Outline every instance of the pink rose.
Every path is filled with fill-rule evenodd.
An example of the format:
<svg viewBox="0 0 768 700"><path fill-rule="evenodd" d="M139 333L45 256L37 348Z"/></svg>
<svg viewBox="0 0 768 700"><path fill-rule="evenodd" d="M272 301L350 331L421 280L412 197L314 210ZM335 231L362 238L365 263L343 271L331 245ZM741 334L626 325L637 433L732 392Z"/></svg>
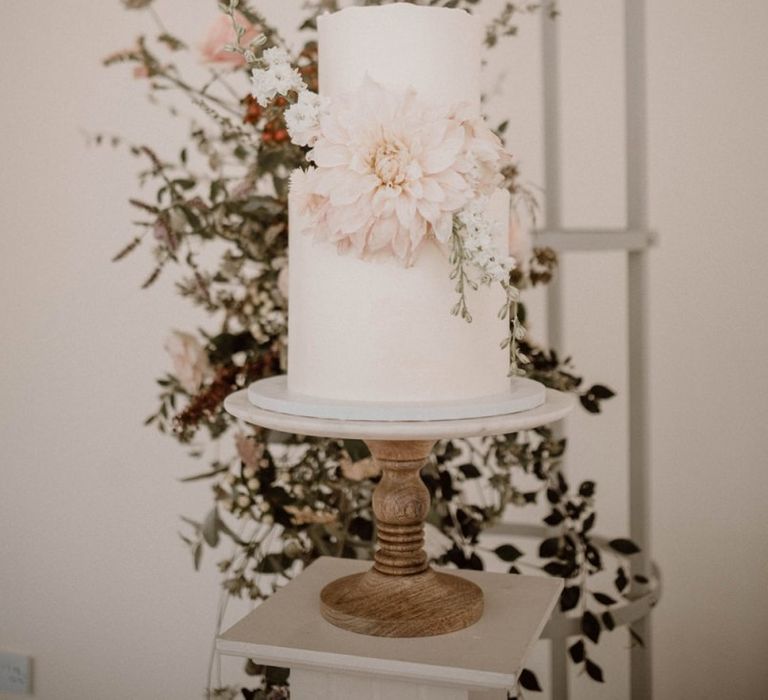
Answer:
<svg viewBox="0 0 768 700"><path fill-rule="evenodd" d="M203 41L200 46L200 50L203 60L208 63L227 64L234 69L245 66L245 60L241 54L223 49L227 44L235 45L237 40L230 17L221 13L216 20L212 23ZM235 13L236 21L247 30L240 40L240 45L244 48L248 47L251 41L262 33L260 26L253 25L239 13Z"/></svg>
<svg viewBox="0 0 768 700"><path fill-rule="evenodd" d="M211 373L211 368L207 354L202 346L194 336L175 330L167 340L164 347L171 357L174 368L174 374L184 389L190 394L195 394L200 388L203 382Z"/></svg>

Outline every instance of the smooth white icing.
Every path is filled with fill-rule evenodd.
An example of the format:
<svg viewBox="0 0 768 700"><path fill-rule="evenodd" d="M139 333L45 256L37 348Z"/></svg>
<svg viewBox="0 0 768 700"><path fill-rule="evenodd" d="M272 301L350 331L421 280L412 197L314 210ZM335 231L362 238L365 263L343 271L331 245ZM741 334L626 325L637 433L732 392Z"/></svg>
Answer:
<svg viewBox="0 0 768 700"><path fill-rule="evenodd" d="M507 322L496 317L505 297L499 286L466 293L473 321L469 323L449 313L457 298L446 251L432 241L423 247L414 265L407 268L391 257L369 261L338 253L335 246L304 233L295 201L290 200L288 389L295 393L338 400L384 402L462 400L497 394L508 388L508 353L499 347L507 332ZM319 18L320 93L330 95L358 88L366 74L386 85L415 88L423 98L441 102L469 102L479 111L479 78L482 30L479 22L465 11L399 4L376 7L353 7ZM491 200L491 215L503 224L498 246L506 253L510 203L508 192L498 191Z"/></svg>
<svg viewBox="0 0 768 700"><path fill-rule="evenodd" d="M417 6L405 2L375 7L352 7L318 17L320 95L330 96L356 89L367 74L378 83L399 87L412 86L425 100L446 103L469 102L478 115L480 108L480 76L483 27L479 20L463 10Z"/></svg>

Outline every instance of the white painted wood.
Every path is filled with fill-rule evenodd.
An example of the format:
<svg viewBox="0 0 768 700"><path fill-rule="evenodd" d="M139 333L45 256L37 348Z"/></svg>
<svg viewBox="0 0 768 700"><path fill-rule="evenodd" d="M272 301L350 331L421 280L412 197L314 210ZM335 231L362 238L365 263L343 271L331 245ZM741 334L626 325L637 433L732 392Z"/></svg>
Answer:
<svg viewBox="0 0 768 700"><path fill-rule="evenodd" d="M551 19L546 12L542 12L542 87L544 128L543 132L544 178L545 201L544 206L545 219L548 229L556 230L562 227L562 206L561 159L559 39L558 22ZM561 353L564 349L562 309L563 303L562 265L546 288L547 335L549 346ZM550 681L552 696L558 700L568 700L568 686L566 650L566 640L553 638L550 645ZM553 427L554 436L561 437L565 431L562 422ZM564 461L560 469L565 470Z"/></svg>
<svg viewBox="0 0 768 700"><path fill-rule="evenodd" d="M627 229L575 228L547 229L534 232L534 245L540 247L549 247L559 252L574 251L611 251L615 250L634 251L645 250L655 242L655 233L649 230L641 229Z"/></svg>
<svg viewBox="0 0 768 700"><path fill-rule="evenodd" d="M562 589L562 580L472 571L450 571L480 585L484 592L485 612L479 622L458 632L427 638L390 638L361 635L333 626L320 616L319 591L329 582L339 577L368 570L370 562L323 557L315 562L299 576L218 638L217 649L222 654L246 657L265 664L344 676L357 675L420 686L440 686L444 689L507 691L514 689L517 677L551 613Z"/></svg>
<svg viewBox="0 0 768 700"><path fill-rule="evenodd" d="M409 683L396 680L375 678L363 676L297 668L292 670L290 678L291 700L466 700L470 700L468 691L460 688L447 688L443 686Z"/></svg>
<svg viewBox="0 0 768 700"><path fill-rule="evenodd" d="M526 378L518 377L510 379L506 392L470 400L429 402L381 402L345 401L308 396L289 391L287 375L278 375L253 382L248 388L248 399L255 407L270 411L299 416L338 420L395 421L416 421L455 420L494 416L526 411L543 405L546 399L546 388L540 383Z"/></svg>
<svg viewBox="0 0 768 700"><path fill-rule="evenodd" d="M225 401L225 409L233 415L249 423L282 432L313 436L341 438L391 440L432 440L489 435L499 435L529 429L557 421L569 413L575 405L574 396L547 389L545 404L531 410L515 413L476 418L448 420L390 421L343 420L297 416L260 409L249 402L247 389L231 394Z"/></svg>
<svg viewBox="0 0 768 700"><path fill-rule="evenodd" d="M631 562L630 573L651 577L650 540L649 416L648 377L649 336L648 321L648 253L640 249L628 254L628 340L630 352L629 363L629 503L630 535L642 550ZM627 171L626 180L627 202L627 227L647 229L648 221L646 59L645 18L645 0L625 0L625 56ZM630 652L630 684L632 700L650 700L652 696L652 656L650 616L646 616L633 624L632 629L644 640L644 646L633 646ZM647 593L647 587L632 580L631 594L639 597Z"/></svg>

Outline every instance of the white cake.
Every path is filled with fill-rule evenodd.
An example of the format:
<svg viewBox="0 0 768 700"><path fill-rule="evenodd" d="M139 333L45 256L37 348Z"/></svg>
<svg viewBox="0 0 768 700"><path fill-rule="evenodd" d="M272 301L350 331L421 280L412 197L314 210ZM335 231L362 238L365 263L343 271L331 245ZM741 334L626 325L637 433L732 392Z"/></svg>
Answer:
<svg viewBox="0 0 768 700"><path fill-rule="evenodd" d="M509 356L499 345L508 333L508 322L496 316L506 297L498 284L468 292L467 299L473 319L471 323L450 314L457 297L446 250L435 241L424 243L411 267L389 255L366 260L349 253L340 254L334 245L307 234L294 197L290 203L288 388L291 393L348 401L391 402L456 401L501 394L509 388ZM352 7L318 18L320 96L332 97L358 88L367 76L384 85L400 88L413 87L422 100L438 103L468 103L473 112L480 113L481 22L462 10L396 4L376 7ZM491 216L502 223L496 244L501 253L508 252L509 194L501 189L490 199Z"/></svg>

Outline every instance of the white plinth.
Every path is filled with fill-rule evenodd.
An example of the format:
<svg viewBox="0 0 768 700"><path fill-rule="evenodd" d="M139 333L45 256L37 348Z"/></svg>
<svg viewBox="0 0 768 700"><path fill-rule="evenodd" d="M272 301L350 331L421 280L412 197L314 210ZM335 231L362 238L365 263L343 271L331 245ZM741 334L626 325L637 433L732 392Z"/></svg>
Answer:
<svg viewBox="0 0 768 700"><path fill-rule="evenodd" d="M559 579L468 571L450 571L481 586L485 597L485 611L479 622L461 631L429 638L391 638L360 635L331 625L321 617L317 596L321 588L338 577L362 572L370 568L370 562L338 559L325 557L318 560L299 576L218 638L217 649L222 654L251 658L257 663L291 668L291 700L418 700L505 700L507 691L513 690L530 651L550 616L564 583Z"/></svg>
<svg viewBox="0 0 768 700"><path fill-rule="evenodd" d="M557 421L569 413L575 404L573 395L546 389L544 403L533 409L472 418L444 419L433 419L428 415L422 420L370 420L310 417L260 408L250 403L247 390L242 390L231 395L225 400L225 409L231 414L249 423L273 430L301 435L337 438L391 440L434 440L506 434L537 427Z"/></svg>

